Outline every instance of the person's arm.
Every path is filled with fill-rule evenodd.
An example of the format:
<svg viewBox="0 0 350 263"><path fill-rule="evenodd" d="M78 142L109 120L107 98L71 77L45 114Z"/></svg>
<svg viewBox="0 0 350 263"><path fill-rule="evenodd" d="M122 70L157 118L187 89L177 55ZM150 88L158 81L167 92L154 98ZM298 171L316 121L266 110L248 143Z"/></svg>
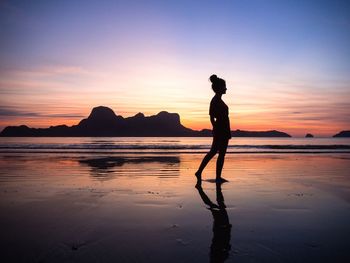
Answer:
<svg viewBox="0 0 350 263"><path fill-rule="evenodd" d="M213 128L215 127L216 121L216 105L214 100L212 100L210 104L209 112L210 118L211 123Z"/></svg>
<svg viewBox="0 0 350 263"><path fill-rule="evenodd" d="M210 115L210 119L213 129L214 127L216 122L216 118L212 115Z"/></svg>

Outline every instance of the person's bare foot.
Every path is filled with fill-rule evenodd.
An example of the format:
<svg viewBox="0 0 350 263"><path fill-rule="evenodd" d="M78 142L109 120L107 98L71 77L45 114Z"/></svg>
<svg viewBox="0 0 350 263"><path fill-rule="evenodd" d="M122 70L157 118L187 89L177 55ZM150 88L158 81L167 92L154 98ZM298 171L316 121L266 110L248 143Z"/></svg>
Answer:
<svg viewBox="0 0 350 263"><path fill-rule="evenodd" d="M197 180L201 180L201 172L197 171L195 174L195 175L197 178Z"/></svg>
<svg viewBox="0 0 350 263"><path fill-rule="evenodd" d="M229 181L221 177L220 178L216 178L215 182L216 181L218 183L224 183Z"/></svg>

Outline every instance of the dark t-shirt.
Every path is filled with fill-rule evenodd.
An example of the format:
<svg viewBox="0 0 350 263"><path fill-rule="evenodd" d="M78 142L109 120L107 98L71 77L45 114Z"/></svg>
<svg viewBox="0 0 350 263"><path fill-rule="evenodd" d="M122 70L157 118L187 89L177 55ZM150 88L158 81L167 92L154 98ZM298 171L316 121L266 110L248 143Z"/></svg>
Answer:
<svg viewBox="0 0 350 263"><path fill-rule="evenodd" d="M221 98L214 96L211 101L209 111L209 115L215 118L216 120L215 124L213 128L213 134L214 138L221 139L229 139L231 138L231 134L229 116L229 111L228 107Z"/></svg>

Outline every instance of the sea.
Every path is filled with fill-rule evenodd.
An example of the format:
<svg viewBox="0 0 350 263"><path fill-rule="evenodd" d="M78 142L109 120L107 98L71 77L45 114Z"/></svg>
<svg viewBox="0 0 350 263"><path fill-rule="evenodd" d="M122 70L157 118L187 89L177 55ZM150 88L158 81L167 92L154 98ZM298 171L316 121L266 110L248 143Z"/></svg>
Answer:
<svg viewBox="0 0 350 263"><path fill-rule="evenodd" d="M306 262L310 263L331 262L350 262L350 138L231 138L221 176L228 181L222 184L216 183L216 158L209 162L202 174L202 181L197 181L195 174L205 154L210 149L212 138L148 137L74 137L68 138L56 137L0 137L0 244L1 262L81 262L85 263L104 262L178 263L207 262L243 263L252 262Z"/></svg>
<svg viewBox="0 0 350 263"><path fill-rule="evenodd" d="M146 153L205 153L210 149L212 138L208 137L2 137L0 140L0 153L98 153L105 154L122 153L127 153L131 154ZM231 139L227 151L227 153L292 153L350 153L350 138L263 138L241 137Z"/></svg>

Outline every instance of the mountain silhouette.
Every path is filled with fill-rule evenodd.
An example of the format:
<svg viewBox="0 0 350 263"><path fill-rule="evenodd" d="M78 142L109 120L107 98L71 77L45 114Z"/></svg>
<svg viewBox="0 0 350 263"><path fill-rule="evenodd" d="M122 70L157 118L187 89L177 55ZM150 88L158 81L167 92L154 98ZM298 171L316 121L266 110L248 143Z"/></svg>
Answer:
<svg viewBox="0 0 350 263"><path fill-rule="evenodd" d="M289 134L275 130L267 131L245 131L237 129L237 130L231 132L232 137L291 137Z"/></svg>
<svg viewBox="0 0 350 263"><path fill-rule="evenodd" d="M333 137L350 137L350 130L346 131L342 131L334 135Z"/></svg>
<svg viewBox="0 0 350 263"><path fill-rule="evenodd" d="M155 115L146 117L143 113L139 113L134 116L125 118L117 114L111 109L103 105L93 108L88 118L81 120L77 125L69 126L65 125L51 126L48 128L31 128L25 125L17 126L9 126L3 129L0 136L6 137L23 137L27 136L32 137L39 137L43 136L52 137L100 137L104 136L109 137L113 136L130 137L146 137L150 136L161 137L212 137L212 131L208 129L204 129L200 131L196 131L185 127L181 124L179 114L162 111ZM237 130L232 132L232 136L237 137L291 137L289 134L275 130L271 131L245 131Z"/></svg>

